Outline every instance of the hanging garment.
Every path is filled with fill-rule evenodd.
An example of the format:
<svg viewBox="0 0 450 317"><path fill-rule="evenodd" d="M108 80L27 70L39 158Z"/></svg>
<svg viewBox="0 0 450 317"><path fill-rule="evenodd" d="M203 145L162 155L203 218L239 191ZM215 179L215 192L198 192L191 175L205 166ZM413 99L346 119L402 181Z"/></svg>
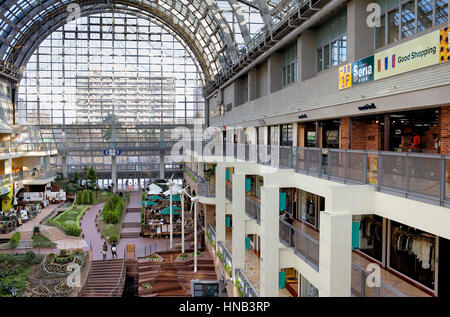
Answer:
<svg viewBox="0 0 450 317"><path fill-rule="evenodd" d="M430 250L432 246L432 243L428 241L423 240L422 243L421 247L422 255L422 268L425 269L430 269Z"/></svg>

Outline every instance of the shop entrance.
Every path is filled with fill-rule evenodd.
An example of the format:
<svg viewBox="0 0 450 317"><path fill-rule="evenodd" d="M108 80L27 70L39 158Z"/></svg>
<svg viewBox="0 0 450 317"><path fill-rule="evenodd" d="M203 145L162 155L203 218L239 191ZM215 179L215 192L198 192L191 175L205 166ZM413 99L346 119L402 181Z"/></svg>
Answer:
<svg viewBox="0 0 450 317"><path fill-rule="evenodd" d="M389 114L389 151L408 152L439 153L440 151L439 136L439 120L440 110L435 108L430 109Z"/></svg>

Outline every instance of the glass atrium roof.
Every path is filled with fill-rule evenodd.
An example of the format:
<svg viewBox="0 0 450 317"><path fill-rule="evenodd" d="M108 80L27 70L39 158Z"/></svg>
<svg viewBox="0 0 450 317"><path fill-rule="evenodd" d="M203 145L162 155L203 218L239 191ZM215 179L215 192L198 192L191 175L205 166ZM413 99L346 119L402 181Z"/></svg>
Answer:
<svg viewBox="0 0 450 317"><path fill-rule="evenodd" d="M140 17L152 17L158 19L180 37L189 48L193 51L202 67L206 79L210 78L219 72L223 66L235 61L239 53L239 49L248 42L253 35L272 26L297 4L299 0L160 0L155 1L145 0L85 0L81 1L65 0L0 0L0 59L18 68L23 67L42 41L55 30L74 19L92 14L112 11L127 14L133 14Z"/></svg>

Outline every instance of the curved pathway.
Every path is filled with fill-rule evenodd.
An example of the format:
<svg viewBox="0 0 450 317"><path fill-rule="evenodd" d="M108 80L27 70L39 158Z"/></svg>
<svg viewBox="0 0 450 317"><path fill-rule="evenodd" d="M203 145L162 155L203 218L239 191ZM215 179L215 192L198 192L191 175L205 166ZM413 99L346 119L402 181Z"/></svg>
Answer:
<svg viewBox="0 0 450 317"><path fill-rule="evenodd" d="M93 206L87 210L81 222L82 231L85 235L84 239L89 249L90 245L92 246L93 254L93 260L102 260L102 248L103 244L106 240L101 238L101 233L97 232L97 229L95 225L95 218L97 214L100 216L104 203ZM117 250L118 258L123 258L125 249L128 244L134 244L135 248L136 256L143 256L159 251L167 250L169 245L169 239L161 239L137 237L138 238L122 238L117 245ZM130 198L128 207L141 208L140 201L141 203L141 192L132 192ZM112 259L110 248L110 245L108 245L107 259ZM174 245L180 242L180 238L174 238Z"/></svg>

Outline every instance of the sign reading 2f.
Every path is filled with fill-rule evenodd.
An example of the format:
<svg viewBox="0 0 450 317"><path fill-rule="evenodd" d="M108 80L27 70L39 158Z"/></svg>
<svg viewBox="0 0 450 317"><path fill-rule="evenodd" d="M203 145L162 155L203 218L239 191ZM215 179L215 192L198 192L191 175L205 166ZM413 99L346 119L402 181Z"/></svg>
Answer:
<svg viewBox="0 0 450 317"><path fill-rule="evenodd" d="M339 90L352 87L352 64L348 64L339 68Z"/></svg>

